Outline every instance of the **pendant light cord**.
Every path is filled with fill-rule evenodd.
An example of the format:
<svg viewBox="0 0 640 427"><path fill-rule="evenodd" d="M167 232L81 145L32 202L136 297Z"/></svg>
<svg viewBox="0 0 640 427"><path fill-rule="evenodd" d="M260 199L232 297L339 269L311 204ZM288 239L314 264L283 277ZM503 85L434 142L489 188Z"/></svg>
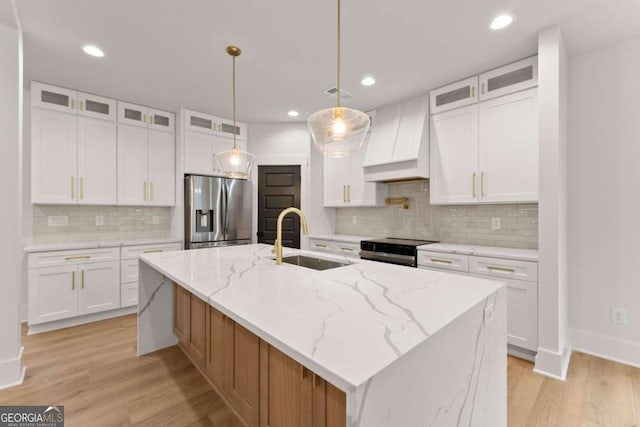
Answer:
<svg viewBox="0 0 640 427"><path fill-rule="evenodd" d="M236 113L236 56L232 56L233 82L232 86L233 86L232 92L233 102L233 126L234 146L234 150L238 149L237 148L237 142Z"/></svg>
<svg viewBox="0 0 640 427"><path fill-rule="evenodd" d="M340 72L341 64L341 0L337 0L337 107L340 108L341 106L341 76Z"/></svg>

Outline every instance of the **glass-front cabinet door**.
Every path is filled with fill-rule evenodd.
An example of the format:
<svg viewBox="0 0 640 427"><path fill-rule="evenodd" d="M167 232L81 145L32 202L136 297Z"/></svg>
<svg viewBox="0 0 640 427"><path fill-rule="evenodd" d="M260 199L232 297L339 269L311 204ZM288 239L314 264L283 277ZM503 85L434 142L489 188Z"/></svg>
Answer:
<svg viewBox="0 0 640 427"><path fill-rule="evenodd" d="M148 109L149 119L149 127L152 128L169 132L175 132L175 116L173 113L152 109Z"/></svg>
<svg viewBox="0 0 640 427"><path fill-rule="evenodd" d="M127 124L144 127L147 127L148 119L148 111L147 107L137 105L124 102L118 101L118 122L120 123Z"/></svg>
<svg viewBox="0 0 640 427"><path fill-rule="evenodd" d="M537 86L538 82L538 57L534 56L509 65L484 73L479 76L480 92L480 99L481 101L516 92Z"/></svg>
<svg viewBox="0 0 640 427"><path fill-rule="evenodd" d="M432 91L430 93L430 113L434 114L476 103L478 102L478 93L477 89L478 83L478 77L477 76L460 81Z"/></svg>
<svg viewBox="0 0 640 427"><path fill-rule="evenodd" d="M218 117L215 129L219 135L224 137L233 138L234 130L233 120L225 119L219 119ZM247 128L245 123L236 122L235 127L235 132L237 136L237 140L246 140L246 132Z"/></svg>
<svg viewBox="0 0 640 427"><path fill-rule="evenodd" d="M187 110L182 110L184 114L184 119L185 129L189 131L193 131L211 134L215 133L214 132L215 123L215 119L213 116L203 113L196 112Z"/></svg>
<svg viewBox="0 0 640 427"><path fill-rule="evenodd" d="M95 95L79 92L77 96L78 106L78 114L84 116L112 121L116 121L116 100L102 97Z"/></svg>
<svg viewBox="0 0 640 427"><path fill-rule="evenodd" d="M70 113L75 113L77 109L77 105L76 100L77 96L77 92L73 90L53 86L37 82L32 82L31 89L31 96L32 106Z"/></svg>

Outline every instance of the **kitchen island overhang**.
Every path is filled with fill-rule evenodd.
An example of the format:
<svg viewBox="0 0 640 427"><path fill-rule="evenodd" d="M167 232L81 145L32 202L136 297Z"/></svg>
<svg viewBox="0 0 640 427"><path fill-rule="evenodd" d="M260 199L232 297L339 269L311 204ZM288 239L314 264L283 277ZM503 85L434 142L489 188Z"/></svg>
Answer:
<svg viewBox="0 0 640 427"><path fill-rule="evenodd" d="M347 397L347 426L466 425L506 426L506 290L502 282L360 260L350 260L351 265L324 271L317 271L285 264L276 267L269 245L246 245L242 246L143 255L140 264L138 335L138 354L142 355L178 343L173 331L173 302L172 283L176 283L265 341L345 392ZM311 252L285 249L285 255L300 253L315 257ZM322 258L348 260L323 254Z"/></svg>

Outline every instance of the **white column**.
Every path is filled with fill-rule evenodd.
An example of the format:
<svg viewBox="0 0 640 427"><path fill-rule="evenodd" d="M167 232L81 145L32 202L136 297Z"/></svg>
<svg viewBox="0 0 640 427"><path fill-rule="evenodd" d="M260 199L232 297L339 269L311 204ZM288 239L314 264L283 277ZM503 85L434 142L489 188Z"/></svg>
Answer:
<svg viewBox="0 0 640 427"><path fill-rule="evenodd" d="M21 363L22 350L21 343L19 310L22 281L21 267L22 263L21 238L22 180L22 43L19 27L0 24L0 58L2 58L2 69L0 73L0 193L3 199L3 205L0 211L0 270L4 276L0 286L0 389L23 383L24 369ZM6 3L10 0L0 0ZM8 5L9 11L13 5Z"/></svg>
<svg viewBox="0 0 640 427"><path fill-rule="evenodd" d="M539 150L540 177L539 187L539 290L538 351L535 362L535 371L556 378L565 379L571 353L567 335L568 312L567 291L567 118L568 91L567 84L568 61L560 28L556 26L544 30L539 33Z"/></svg>

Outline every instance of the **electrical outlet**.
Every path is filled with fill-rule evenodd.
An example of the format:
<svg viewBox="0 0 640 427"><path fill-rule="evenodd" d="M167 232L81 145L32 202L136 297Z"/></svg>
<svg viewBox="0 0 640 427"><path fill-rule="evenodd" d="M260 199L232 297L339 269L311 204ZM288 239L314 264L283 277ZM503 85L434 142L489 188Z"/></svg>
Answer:
<svg viewBox="0 0 640 427"><path fill-rule="evenodd" d="M98 226L103 226L104 224L104 216L100 215L96 215L95 218L95 225Z"/></svg>
<svg viewBox="0 0 640 427"><path fill-rule="evenodd" d="M357 224L357 216L353 215L355 216L352 216L352 224L355 224L353 225Z"/></svg>
<svg viewBox="0 0 640 427"><path fill-rule="evenodd" d="M500 230L501 228L501 218L499 217L492 217L491 225L493 230Z"/></svg>
<svg viewBox="0 0 640 427"><path fill-rule="evenodd" d="M611 310L611 322L614 323L622 325L626 325L627 323L627 313L626 309L617 307L612 307Z"/></svg>
<svg viewBox="0 0 640 427"><path fill-rule="evenodd" d="M152 224L154 225L158 225L160 222L160 216L156 215L153 215L152 218Z"/></svg>
<svg viewBox="0 0 640 427"><path fill-rule="evenodd" d="M48 226L68 226L68 216L64 215L60 216L49 216L47 217L48 221Z"/></svg>

